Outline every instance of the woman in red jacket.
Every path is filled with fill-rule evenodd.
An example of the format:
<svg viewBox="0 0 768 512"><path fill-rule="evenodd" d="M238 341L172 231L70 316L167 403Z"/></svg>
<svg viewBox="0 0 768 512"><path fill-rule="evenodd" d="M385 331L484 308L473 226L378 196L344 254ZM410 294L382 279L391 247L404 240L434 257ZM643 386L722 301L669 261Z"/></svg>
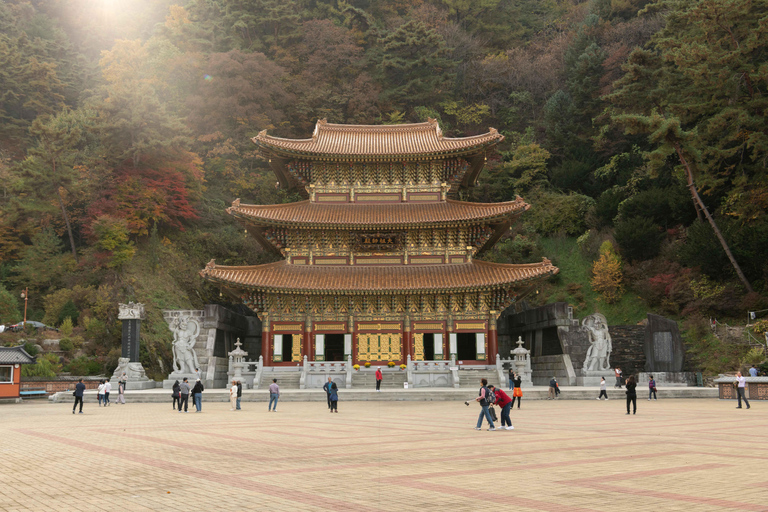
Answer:
<svg viewBox="0 0 768 512"><path fill-rule="evenodd" d="M495 394L496 399L495 404L501 406L501 429L511 430L515 428L511 424L510 414L512 399L501 389L497 389L491 385L489 386Z"/></svg>
<svg viewBox="0 0 768 512"><path fill-rule="evenodd" d="M380 393L380 388L383 377L380 367L379 369L378 367L375 373L376 385L376 391Z"/></svg>

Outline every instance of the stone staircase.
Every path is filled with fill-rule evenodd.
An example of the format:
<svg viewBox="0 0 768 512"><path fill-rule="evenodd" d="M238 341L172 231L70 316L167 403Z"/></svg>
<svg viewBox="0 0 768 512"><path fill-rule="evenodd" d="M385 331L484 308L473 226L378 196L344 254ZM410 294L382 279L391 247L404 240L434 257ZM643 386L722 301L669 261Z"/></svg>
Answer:
<svg viewBox="0 0 768 512"><path fill-rule="evenodd" d="M299 389L300 385L301 371L297 370L287 371L271 371L265 367L261 377L259 389L267 389L272 382L273 377L277 379L277 383L281 390L286 389Z"/></svg>
<svg viewBox="0 0 768 512"><path fill-rule="evenodd" d="M399 370L395 371L382 371L383 377L381 385L381 389L403 389L407 375L406 371ZM375 371L367 371L361 370L352 373L352 389L368 389L375 390L376 381L375 376Z"/></svg>
<svg viewBox="0 0 768 512"><path fill-rule="evenodd" d="M533 357L531 362L532 372L532 381L534 386L548 386L552 377L555 376L559 386L571 386L576 384L575 380L576 376L569 357L565 355L554 355L552 356L541 356Z"/></svg>
<svg viewBox="0 0 768 512"><path fill-rule="evenodd" d="M481 379L485 378L489 384L499 387L501 387L497 370L483 369L459 369L459 378L460 388L465 389L479 389L481 385Z"/></svg>

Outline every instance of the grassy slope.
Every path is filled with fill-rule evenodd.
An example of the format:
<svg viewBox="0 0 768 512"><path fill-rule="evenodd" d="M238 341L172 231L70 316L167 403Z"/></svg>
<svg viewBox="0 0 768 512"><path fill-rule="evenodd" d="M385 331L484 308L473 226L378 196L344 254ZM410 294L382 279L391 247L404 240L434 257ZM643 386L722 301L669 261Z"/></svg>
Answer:
<svg viewBox="0 0 768 512"><path fill-rule="evenodd" d="M614 304L607 304L601 300L599 295L592 290L590 282L592 261L581 252L575 238L557 237L555 238L542 238L540 242L543 252L560 270L560 274L541 287L541 292L537 297L537 302L543 304L548 302L563 301L574 306L574 316L581 318L592 313L599 312L605 315L610 325L620 325L635 324L646 318L647 307L640 297L630 292L624 294L620 301Z"/></svg>

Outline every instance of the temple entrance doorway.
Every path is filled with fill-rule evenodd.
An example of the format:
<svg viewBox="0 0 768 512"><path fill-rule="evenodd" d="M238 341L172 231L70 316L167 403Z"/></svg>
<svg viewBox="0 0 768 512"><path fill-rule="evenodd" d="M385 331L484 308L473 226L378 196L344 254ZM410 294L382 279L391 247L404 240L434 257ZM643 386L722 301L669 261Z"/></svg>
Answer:
<svg viewBox="0 0 768 512"><path fill-rule="evenodd" d="M477 360L477 351L476 333L457 333L457 360Z"/></svg>
<svg viewBox="0 0 768 512"><path fill-rule="evenodd" d="M325 361L344 361L344 334L325 334L325 346L324 355Z"/></svg>
<svg viewBox="0 0 768 512"><path fill-rule="evenodd" d="M434 360L434 333L424 333L423 336L424 360Z"/></svg>
<svg viewBox="0 0 768 512"><path fill-rule="evenodd" d="M293 335L289 334L283 334L281 337L281 356L280 361L287 362L292 360L293 344Z"/></svg>

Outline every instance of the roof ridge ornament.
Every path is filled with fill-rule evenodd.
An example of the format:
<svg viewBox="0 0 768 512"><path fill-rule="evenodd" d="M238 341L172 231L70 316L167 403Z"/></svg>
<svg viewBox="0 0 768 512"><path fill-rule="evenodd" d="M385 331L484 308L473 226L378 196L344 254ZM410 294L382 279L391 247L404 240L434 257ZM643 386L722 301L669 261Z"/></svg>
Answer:
<svg viewBox="0 0 768 512"><path fill-rule="evenodd" d="M208 270L212 270L216 268L215 259L211 259L206 265L205 269Z"/></svg>

